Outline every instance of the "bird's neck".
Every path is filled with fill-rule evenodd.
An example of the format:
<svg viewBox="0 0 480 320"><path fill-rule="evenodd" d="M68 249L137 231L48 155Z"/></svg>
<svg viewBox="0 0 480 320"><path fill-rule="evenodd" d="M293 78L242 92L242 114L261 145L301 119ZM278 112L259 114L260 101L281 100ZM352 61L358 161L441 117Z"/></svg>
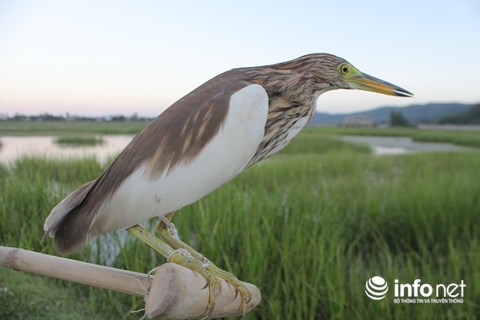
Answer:
<svg viewBox="0 0 480 320"><path fill-rule="evenodd" d="M312 81L302 73L296 73L289 70L279 70L264 68L251 73L250 81L260 84L266 91L269 97L269 108L264 136L258 148L256 153L248 165L252 165L276 153L285 147L298 133L307 123L315 111L315 104L317 96L313 90L313 86Z"/></svg>
<svg viewBox="0 0 480 320"><path fill-rule="evenodd" d="M304 72L298 72L290 70L286 70L269 68L262 67L264 68L255 68L247 69L246 72L252 79L255 82L263 86L270 98L275 97L281 97L285 102L300 105L311 105L315 100L313 88L313 80L310 75Z"/></svg>
<svg viewBox="0 0 480 320"><path fill-rule="evenodd" d="M257 73L256 81L264 87L269 97L269 117L273 117L276 113L282 113L284 118L288 118L291 121L295 121L301 118L309 118L314 114L316 102L318 96L314 91L313 82L307 73L303 72L297 72L289 70L281 70L271 69Z"/></svg>

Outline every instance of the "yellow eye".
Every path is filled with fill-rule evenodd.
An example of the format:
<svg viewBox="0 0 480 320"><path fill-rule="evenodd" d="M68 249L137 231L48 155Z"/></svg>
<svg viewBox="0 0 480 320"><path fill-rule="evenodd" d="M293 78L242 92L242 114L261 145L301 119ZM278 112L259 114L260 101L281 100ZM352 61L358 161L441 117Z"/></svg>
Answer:
<svg viewBox="0 0 480 320"><path fill-rule="evenodd" d="M344 75L348 73L350 70L348 65L346 64L341 64L339 67L339 69L340 73Z"/></svg>

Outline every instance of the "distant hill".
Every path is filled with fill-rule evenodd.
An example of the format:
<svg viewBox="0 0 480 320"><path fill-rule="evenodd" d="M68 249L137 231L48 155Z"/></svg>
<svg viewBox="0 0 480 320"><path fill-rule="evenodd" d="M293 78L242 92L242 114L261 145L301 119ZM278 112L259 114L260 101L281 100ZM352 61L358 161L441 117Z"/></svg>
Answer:
<svg viewBox="0 0 480 320"><path fill-rule="evenodd" d="M376 109L360 112L344 114L334 114L318 112L311 119L310 124L314 125L323 124L339 124L343 122L345 118L353 116L363 116L370 117L376 124L383 123L388 123L391 111L396 111L403 115L409 122L414 124L421 123L433 123L445 118L457 115L465 112L473 106L471 104L451 103L429 103L431 104L419 105L413 105L405 107L381 107Z"/></svg>
<svg viewBox="0 0 480 320"><path fill-rule="evenodd" d="M476 104L465 111L461 113L445 117L437 121L440 124L459 124L476 125L480 124L480 104Z"/></svg>

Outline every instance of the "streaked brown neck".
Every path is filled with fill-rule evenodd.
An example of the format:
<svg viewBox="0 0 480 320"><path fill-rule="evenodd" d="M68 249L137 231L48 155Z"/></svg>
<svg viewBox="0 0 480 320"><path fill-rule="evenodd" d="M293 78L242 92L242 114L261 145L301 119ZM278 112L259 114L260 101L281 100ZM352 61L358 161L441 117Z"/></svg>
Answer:
<svg viewBox="0 0 480 320"><path fill-rule="evenodd" d="M295 102L301 104L307 104L313 97L313 78L307 69L300 68L290 69L283 69L277 68L273 65L268 67L246 68L245 73L257 83L263 86L270 98L277 97L281 97L284 101Z"/></svg>
<svg viewBox="0 0 480 320"><path fill-rule="evenodd" d="M289 143L292 137L289 133L293 130L297 130L299 120L305 121L310 119L315 111L315 103L316 97L314 93L313 78L309 73L307 68L299 68L289 69L277 68L273 65L268 67L249 68L244 70L254 82L262 85L265 89L269 97L269 110L264 137L249 165L253 164L267 158L280 150Z"/></svg>

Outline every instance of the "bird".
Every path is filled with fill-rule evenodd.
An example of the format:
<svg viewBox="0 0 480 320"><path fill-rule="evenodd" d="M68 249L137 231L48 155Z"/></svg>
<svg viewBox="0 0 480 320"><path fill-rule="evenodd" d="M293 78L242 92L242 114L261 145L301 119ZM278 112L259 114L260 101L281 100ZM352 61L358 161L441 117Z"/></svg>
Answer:
<svg viewBox="0 0 480 320"><path fill-rule="evenodd" d="M73 191L52 209L44 224L45 234L54 238L54 245L60 254L65 255L81 248L88 239L99 234L125 229L163 255L169 261L177 263L199 272L206 278L210 292L206 316L212 312L219 289L219 277L233 285L242 298L243 309L250 298L250 292L231 274L218 268L201 254L176 237L176 229L171 219L176 211L195 202L234 178L246 169L282 150L306 125L315 112L317 99L322 93L337 89L357 89L401 97L414 96L409 91L361 72L346 60L332 54L313 53L292 60L263 66L236 68L217 75L172 104L137 135L99 177ZM155 235L142 228L139 224L154 217L159 217Z"/></svg>

